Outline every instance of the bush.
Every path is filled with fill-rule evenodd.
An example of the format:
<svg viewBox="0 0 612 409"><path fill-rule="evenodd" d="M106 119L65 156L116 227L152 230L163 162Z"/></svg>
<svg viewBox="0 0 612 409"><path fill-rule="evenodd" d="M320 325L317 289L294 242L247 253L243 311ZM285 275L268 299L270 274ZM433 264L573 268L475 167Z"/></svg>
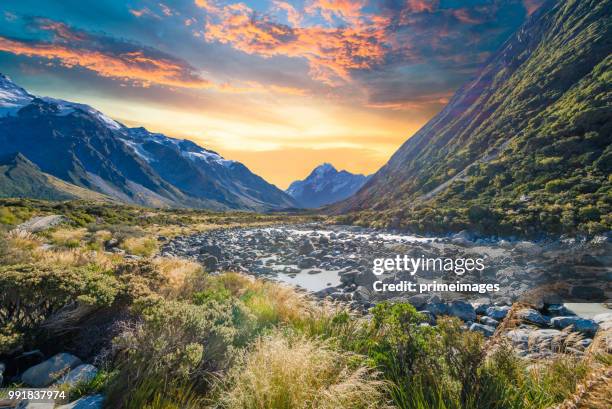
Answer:
<svg viewBox="0 0 612 409"><path fill-rule="evenodd" d="M142 408L161 396L166 396L169 391L188 384L205 391L213 372L226 368L229 364L233 343L239 332L234 326L235 306L229 303L210 302L202 306L176 301L163 301L158 299L151 302L140 300L137 306L142 316L142 322L133 328L127 329L113 341L118 354L117 360L119 372L111 384L108 397L109 403L114 408Z"/></svg>
<svg viewBox="0 0 612 409"><path fill-rule="evenodd" d="M60 315L65 319L67 314L72 314L76 316L92 307L108 306L112 304L120 289L120 285L116 279L107 273L103 273L86 268L63 268L59 269L47 266L35 265L20 265L0 267L0 328L11 329L14 337L26 336L29 340L42 323Z"/></svg>

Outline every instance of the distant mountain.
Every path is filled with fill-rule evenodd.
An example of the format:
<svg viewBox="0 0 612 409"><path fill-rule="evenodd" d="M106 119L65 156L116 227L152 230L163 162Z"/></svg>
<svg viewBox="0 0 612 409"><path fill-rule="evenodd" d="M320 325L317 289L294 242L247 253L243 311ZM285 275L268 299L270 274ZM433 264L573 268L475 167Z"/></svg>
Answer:
<svg viewBox="0 0 612 409"><path fill-rule="evenodd" d="M356 195L332 208L335 213L351 212L345 221L371 225L403 228L420 231L441 232L468 228L495 234L587 233L592 234L612 230L612 176L612 0L569 0L546 3L506 42L474 79L458 90L446 107L405 143Z"/></svg>
<svg viewBox="0 0 612 409"><path fill-rule="evenodd" d="M99 192L125 202L158 207L191 207L223 210L236 209L261 211L293 207L297 205L290 196L253 173L241 163L224 159L216 153L201 147L190 141L170 138L162 134L151 133L143 128L128 128L87 105L45 97L35 97L0 73L0 154L20 152L44 172L75 185Z"/></svg>
<svg viewBox="0 0 612 409"><path fill-rule="evenodd" d="M314 169L306 179L293 182L286 191L290 195L294 198L301 207L308 208L316 208L345 199L357 191L367 181L368 177L361 174L353 174L343 170L338 172L330 163L324 163Z"/></svg>
<svg viewBox="0 0 612 409"><path fill-rule="evenodd" d="M80 199L110 201L110 198L102 194L73 185L47 174L43 173L40 169L19 152L18 153L0 156L0 197L5 198L11 197L32 198L46 200L61 200Z"/></svg>

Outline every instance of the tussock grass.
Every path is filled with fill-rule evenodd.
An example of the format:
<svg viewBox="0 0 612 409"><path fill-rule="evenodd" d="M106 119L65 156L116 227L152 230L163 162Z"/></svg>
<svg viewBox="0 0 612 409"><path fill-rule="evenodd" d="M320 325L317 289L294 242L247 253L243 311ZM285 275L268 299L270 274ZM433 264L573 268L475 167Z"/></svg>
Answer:
<svg viewBox="0 0 612 409"><path fill-rule="evenodd" d="M131 254L147 257L151 256L158 251L158 244L157 240L153 237L130 237L124 240L123 240L119 247L127 252Z"/></svg>
<svg viewBox="0 0 612 409"><path fill-rule="evenodd" d="M74 229L66 228L61 228L53 231L49 234L51 243L60 246L70 248L76 248L82 245L87 234L87 229L83 228Z"/></svg>
<svg viewBox="0 0 612 409"><path fill-rule="evenodd" d="M166 283L162 289L164 294L173 298L176 298L188 290L186 287L190 278L203 273L202 265L192 261L174 257L157 257L152 260L153 264L161 273L166 279Z"/></svg>
<svg viewBox="0 0 612 409"><path fill-rule="evenodd" d="M302 337L294 337L278 334L256 340L252 350L245 355L243 363L235 367L229 375L229 385L221 394L219 407L230 409L298 408L337 409L383 408L388 407L385 401L386 384L378 379L376 373L359 362L360 358L351 353L335 350L327 343Z"/></svg>

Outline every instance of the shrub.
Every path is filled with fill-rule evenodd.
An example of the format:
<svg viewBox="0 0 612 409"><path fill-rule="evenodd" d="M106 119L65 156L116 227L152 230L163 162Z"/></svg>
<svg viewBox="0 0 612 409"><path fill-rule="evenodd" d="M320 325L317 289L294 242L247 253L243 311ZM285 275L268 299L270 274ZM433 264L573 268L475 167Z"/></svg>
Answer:
<svg viewBox="0 0 612 409"><path fill-rule="evenodd" d="M40 324L56 316L60 316L64 319L71 314L76 317L90 307L107 306L112 304L119 290L119 283L112 276L85 268L55 268L47 266L35 265L20 265L0 267L0 327L12 330L13 337L19 337L24 336L31 337Z"/></svg>
<svg viewBox="0 0 612 409"><path fill-rule="evenodd" d="M134 327L127 329L113 341L118 353L118 374L111 384L108 399L113 408L141 408L181 385L191 384L205 390L212 373L228 366L233 343L238 332L233 325L234 309L233 304L210 302L203 306L197 306L186 302L157 300L150 302L140 299L139 304L143 322Z"/></svg>

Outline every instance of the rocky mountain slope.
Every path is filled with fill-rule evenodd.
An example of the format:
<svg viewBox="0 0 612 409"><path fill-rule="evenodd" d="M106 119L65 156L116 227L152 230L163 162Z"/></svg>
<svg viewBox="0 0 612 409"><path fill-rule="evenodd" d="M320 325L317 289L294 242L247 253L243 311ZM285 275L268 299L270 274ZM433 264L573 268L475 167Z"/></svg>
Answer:
<svg viewBox="0 0 612 409"><path fill-rule="evenodd" d="M337 213L354 212L347 220L370 225L398 227L423 231L444 231L468 228L496 234L583 233L592 234L610 230L611 226L612 116L612 17L612 0L569 0L545 3L502 47L475 79L458 90L447 106L403 145L357 194L331 209Z"/></svg>
<svg viewBox="0 0 612 409"><path fill-rule="evenodd" d="M261 211L294 207L295 203L291 197L253 173L241 163L224 159L216 153L203 148L190 141L174 139L161 134L150 133L145 128L128 128L89 106L51 98L33 96L4 76L0 76L0 154L21 153L45 172L72 184L99 192L125 202L149 206L255 210Z"/></svg>
<svg viewBox="0 0 612 409"><path fill-rule="evenodd" d="M76 186L44 173L40 169L21 154L19 153L0 156L0 197L5 198L13 197L28 198L32 198L44 200L63 200L78 199L110 201L109 197L93 191Z"/></svg>
<svg viewBox="0 0 612 409"><path fill-rule="evenodd" d="M367 176L360 174L353 174L344 170L338 171L330 163L324 163L313 170L308 177L303 180L293 182L286 191L290 195L296 200L301 207L308 208L315 208L345 199L355 193L368 180Z"/></svg>

